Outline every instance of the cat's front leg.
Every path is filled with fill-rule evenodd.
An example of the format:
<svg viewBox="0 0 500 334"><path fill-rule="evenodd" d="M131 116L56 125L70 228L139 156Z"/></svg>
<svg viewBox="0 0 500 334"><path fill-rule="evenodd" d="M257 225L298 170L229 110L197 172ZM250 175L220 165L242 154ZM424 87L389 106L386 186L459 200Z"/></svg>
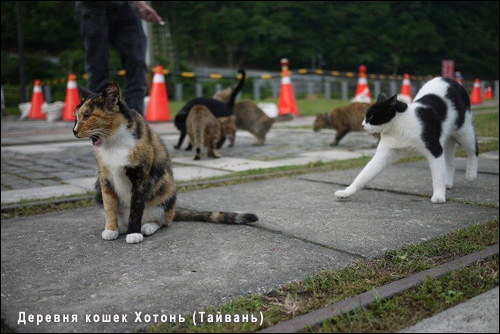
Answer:
<svg viewBox="0 0 500 334"><path fill-rule="evenodd" d="M393 162L396 157L396 153L394 150L387 148L381 148L380 145L374 156L356 178L350 186L343 190L339 190L334 193L337 198L345 198L349 197L355 193L362 188L382 171L386 166Z"/></svg>
<svg viewBox="0 0 500 334"><path fill-rule="evenodd" d="M118 216L118 201L116 193L111 189L105 186L101 186L104 211L105 215L105 228L101 235L104 240L113 240L119 237ZM109 184L108 182L104 184Z"/></svg>
<svg viewBox="0 0 500 334"><path fill-rule="evenodd" d="M141 228L145 205L145 193L147 178L141 166L135 166L137 167L126 168L126 174L132 184L129 220L126 241L128 243L139 243L143 241L143 236L141 232Z"/></svg>
<svg viewBox="0 0 500 334"><path fill-rule="evenodd" d="M431 171L432 175L433 191L433 195L431 199L432 203L441 204L446 202L446 164L444 154L436 158L431 155L427 156Z"/></svg>

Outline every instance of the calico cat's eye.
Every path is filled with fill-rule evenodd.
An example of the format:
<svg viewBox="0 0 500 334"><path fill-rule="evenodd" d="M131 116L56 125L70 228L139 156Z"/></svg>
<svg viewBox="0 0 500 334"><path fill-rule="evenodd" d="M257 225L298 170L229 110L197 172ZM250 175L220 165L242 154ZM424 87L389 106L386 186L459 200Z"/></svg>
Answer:
<svg viewBox="0 0 500 334"><path fill-rule="evenodd" d="M88 119L90 117L90 113L84 113L83 115L83 119L84 121Z"/></svg>

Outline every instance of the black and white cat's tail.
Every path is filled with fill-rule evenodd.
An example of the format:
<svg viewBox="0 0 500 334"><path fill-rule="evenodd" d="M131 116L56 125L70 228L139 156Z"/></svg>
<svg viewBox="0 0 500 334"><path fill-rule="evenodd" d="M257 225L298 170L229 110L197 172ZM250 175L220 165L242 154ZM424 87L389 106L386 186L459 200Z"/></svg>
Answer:
<svg viewBox="0 0 500 334"><path fill-rule="evenodd" d="M232 92L230 96L229 102L227 104L231 110L233 109L235 102L236 97L239 93L243 87L245 82L246 76L245 70L241 69L237 71L241 76L240 81L239 81L237 86L236 87Z"/></svg>
<svg viewBox="0 0 500 334"><path fill-rule="evenodd" d="M245 224L257 222L258 218L255 214L247 213L224 212L210 211L200 211L177 207L175 211L174 221L188 221L205 222L227 224Z"/></svg>

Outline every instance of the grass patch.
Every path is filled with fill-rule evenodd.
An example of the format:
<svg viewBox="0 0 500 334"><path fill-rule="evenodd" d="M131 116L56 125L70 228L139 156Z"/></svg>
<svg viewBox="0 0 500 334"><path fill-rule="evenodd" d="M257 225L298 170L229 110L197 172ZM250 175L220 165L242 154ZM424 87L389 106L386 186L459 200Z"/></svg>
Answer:
<svg viewBox="0 0 500 334"><path fill-rule="evenodd" d="M347 105L350 103L339 99L330 99L315 97L316 98L305 99L296 101L300 116L314 116L318 114L325 113L329 112L336 108L340 106Z"/></svg>
<svg viewBox="0 0 500 334"><path fill-rule="evenodd" d="M411 326L421 320L425 319L480 294L498 286L499 260L497 256L468 267L453 271L438 279L427 278L421 285L407 291L400 295L387 300L380 299L363 309L358 309L345 315L338 316L323 322L322 326L310 328L305 332L312 333L336 332L345 333L382 333L395 332Z"/></svg>
<svg viewBox="0 0 500 334"><path fill-rule="evenodd" d="M499 105L498 104L498 99L495 104L489 105L472 105L471 108L473 112L476 111L493 110L498 109Z"/></svg>
<svg viewBox="0 0 500 334"><path fill-rule="evenodd" d="M479 154L499 150L499 140L492 140L494 141L482 142L478 143ZM467 153L463 150L461 146L457 145L457 148L455 154L456 157L467 157Z"/></svg>
<svg viewBox="0 0 500 334"><path fill-rule="evenodd" d="M477 136L486 137L499 137L499 113L498 112L494 113L479 114L473 116L476 133Z"/></svg>
<svg viewBox="0 0 500 334"><path fill-rule="evenodd" d="M23 205L17 208L2 210L1 215L1 220L14 218L18 217L29 216L53 212L58 212L73 209L86 207L93 206L95 203L93 198L86 199L82 199L78 200L59 203L30 204Z"/></svg>
<svg viewBox="0 0 500 334"><path fill-rule="evenodd" d="M303 280L290 283L265 295L239 296L224 304L208 307L204 310L207 314L258 314L262 311L264 315L264 327L269 327L277 323L367 291L380 286L409 276L414 273L431 268L456 258L487 247L498 242L499 230L499 220L495 219L478 225L474 225L464 229L414 245L405 246L399 249L386 252L385 257L358 261L341 269L324 271L310 275ZM259 324L251 323L202 323L195 327L190 314L185 314L186 321L182 323L160 323L147 327L146 332L246 332L255 331L261 328ZM490 264L472 278L462 280L460 273L454 275L464 289L471 292L454 293L449 291L461 291L455 285L441 288L444 300L461 300L483 291L479 287L487 290L493 285L498 285L498 258L496 258L496 266ZM426 288L419 293L417 299L432 301L438 288ZM411 315L416 313L414 304L400 308ZM385 313L381 313L376 315L380 322L385 322ZM435 310L422 316L427 318ZM446 308L453 305L447 303ZM385 309L382 304L379 309ZM386 306L387 310L393 306Z"/></svg>

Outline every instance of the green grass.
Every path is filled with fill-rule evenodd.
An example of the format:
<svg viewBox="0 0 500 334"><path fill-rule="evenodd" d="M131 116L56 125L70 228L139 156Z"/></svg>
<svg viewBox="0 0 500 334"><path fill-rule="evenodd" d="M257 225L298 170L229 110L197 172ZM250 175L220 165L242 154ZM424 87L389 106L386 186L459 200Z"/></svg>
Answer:
<svg viewBox="0 0 500 334"><path fill-rule="evenodd" d="M78 200L59 203L30 204L26 204L18 208L12 209L2 210L1 215L1 220L14 218L19 217L29 216L48 213L53 212L58 212L73 209L93 206L95 203L93 198L89 198L87 199L82 199Z"/></svg>
<svg viewBox="0 0 500 334"><path fill-rule="evenodd" d="M350 102L337 99L313 98L312 99L296 100L297 106L300 116L314 116L318 114L325 113L329 112L338 107L349 104Z"/></svg>
<svg viewBox="0 0 500 334"><path fill-rule="evenodd" d="M386 333L399 331L433 315L498 286L499 262L497 256L468 267L453 271L438 279L427 278L421 285L390 299L380 299L363 309L359 308L347 314L335 317L324 321L322 325L307 330L308 333Z"/></svg>
<svg viewBox="0 0 500 334"><path fill-rule="evenodd" d="M302 281L292 282L265 295L256 295L238 296L224 304L207 307L204 311L208 314L258 314L262 311L264 315L264 327L269 327L277 323L370 290L383 285L409 276L414 273L431 268L456 258L487 247L498 242L499 230L499 220L495 219L478 225L474 225L464 229L414 245L408 245L396 250L388 251L382 258L361 260L341 269L324 271L310 275ZM438 297L445 300L445 307L453 306L448 301L458 302L464 298L469 298L498 284L498 257L495 264L490 262L481 269L474 270L475 274L466 279L464 273L452 274L457 283L439 289L440 282L428 289L431 283L427 283L420 292L409 292L412 297L430 302L436 297L436 289L442 291ZM186 321L182 323L171 323L155 324L147 328L146 332L246 332L255 331L261 328L259 324L247 323L205 323L194 325L191 314L185 314ZM419 312L420 304L398 305L383 305L381 300L374 308L384 311L392 309L412 316L411 320L401 319L398 326L404 326L440 311L443 307L437 307L427 313ZM394 320L390 317L386 319L386 313L380 312L375 316L382 329L386 328Z"/></svg>
<svg viewBox="0 0 500 334"><path fill-rule="evenodd" d="M474 118L474 123L477 136L484 137L499 137L499 113L498 112L494 113L491 113L474 115L473 120Z"/></svg>

